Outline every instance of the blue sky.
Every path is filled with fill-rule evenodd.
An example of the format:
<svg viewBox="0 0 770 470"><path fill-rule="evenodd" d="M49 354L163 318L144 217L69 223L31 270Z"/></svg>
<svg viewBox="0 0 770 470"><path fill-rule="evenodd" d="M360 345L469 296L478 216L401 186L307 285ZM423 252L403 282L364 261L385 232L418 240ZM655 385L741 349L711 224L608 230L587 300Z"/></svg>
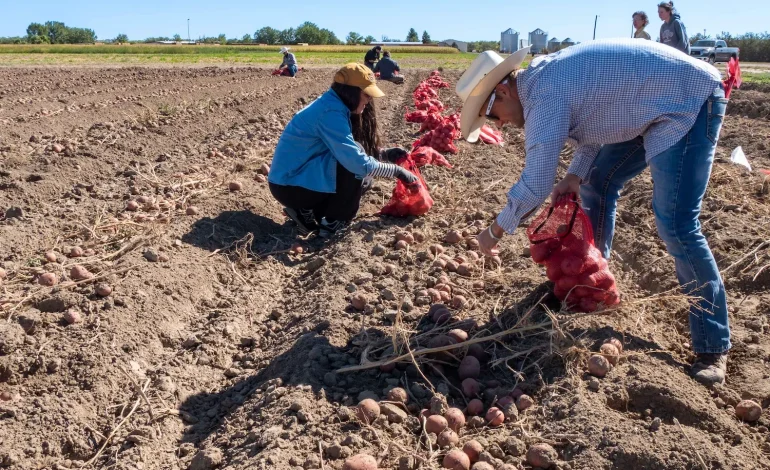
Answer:
<svg viewBox="0 0 770 470"><path fill-rule="evenodd" d="M0 17L0 36L24 35L28 23L58 20L70 25L94 29L100 39L114 38L118 33L125 33L132 39L179 34L187 38L187 18L190 18L190 34L194 38L204 35L213 36L223 33L230 37L241 37L267 25L281 29L295 26L307 20L332 30L342 41L350 30L379 39L384 35L403 40L411 26L420 31L427 30L433 39L486 40L499 39L500 32L510 27L522 33L539 28L560 39L569 37L577 41L591 40L593 34L594 16L598 14L597 38L628 37L631 33L631 14L637 10L645 10L650 17L649 33L656 38L660 25L655 1L539 0L528 1L468 0L417 1L413 0L384 0L380 2L359 2L324 0L286 0L266 2L262 0L223 0L218 2L191 0L131 0L127 1L83 0L77 1L55 0L16 1L4 0ZM770 0L674 0L690 35L706 30L710 34L728 31L734 34L766 31L770 26Z"/></svg>

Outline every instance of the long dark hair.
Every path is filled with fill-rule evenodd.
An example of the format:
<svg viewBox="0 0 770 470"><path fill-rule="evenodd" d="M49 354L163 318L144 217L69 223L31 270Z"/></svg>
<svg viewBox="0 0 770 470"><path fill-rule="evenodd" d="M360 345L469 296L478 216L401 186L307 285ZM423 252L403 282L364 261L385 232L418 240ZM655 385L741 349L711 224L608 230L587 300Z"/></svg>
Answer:
<svg viewBox="0 0 770 470"><path fill-rule="evenodd" d="M378 158L379 154L380 140L378 132L376 112L374 102L370 101L365 107L361 114L351 113L357 109L361 99L360 94L362 90L358 87L336 83L332 83L331 89L336 93L351 112L350 119L353 137L364 149L368 155Z"/></svg>
<svg viewBox="0 0 770 470"><path fill-rule="evenodd" d="M670 2L662 2L658 4L658 8L663 8L667 11L673 15L677 13L676 8L675 10L673 1L668 1Z"/></svg>

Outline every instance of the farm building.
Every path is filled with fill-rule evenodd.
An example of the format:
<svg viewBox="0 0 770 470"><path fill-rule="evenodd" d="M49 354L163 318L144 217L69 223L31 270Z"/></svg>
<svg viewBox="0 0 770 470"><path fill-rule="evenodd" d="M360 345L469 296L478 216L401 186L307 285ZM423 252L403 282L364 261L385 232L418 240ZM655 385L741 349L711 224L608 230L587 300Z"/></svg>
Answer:
<svg viewBox="0 0 770 470"><path fill-rule="evenodd" d="M461 41L452 39L448 39L438 43L438 46L443 47L455 47L461 52L468 52L468 43Z"/></svg>
<svg viewBox="0 0 770 470"><path fill-rule="evenodd" d="M561 49L561 41L554 37L549 40L547 44L547 48L548 52L555 52Z"/></svg>
<svg viewBox="0 0 770 470"><path fill-rule="evenodd" d="M547 48L548 33L539 28L529 33L529 42L531 45L531 52L534 54L540 53L542 50Z"/></svg>
<svg viewBox="0 0 770 470"><path fill-rule="evenodd" d="M512 53L518 49L519 43L519 33L511 28L501 33L500 48L501 53Z"/></svg>
<svg viewBox="0 0 770 470"><path fill-rule="evenodd" d="M572 46L576 44L571 38L565 38L561 43L562 48Z"/></svg>

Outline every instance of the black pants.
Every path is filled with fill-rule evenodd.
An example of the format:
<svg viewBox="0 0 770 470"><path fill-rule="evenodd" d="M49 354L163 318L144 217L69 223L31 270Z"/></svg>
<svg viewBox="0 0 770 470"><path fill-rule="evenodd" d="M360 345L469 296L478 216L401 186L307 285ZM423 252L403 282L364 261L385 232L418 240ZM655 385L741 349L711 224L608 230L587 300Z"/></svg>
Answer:
<svg viewBox="0 0 770 470"><path fill-rule="evenodd" d="M270 190L275 199L284 206L296 210L309 209L313 210L316 222L320 222L324 216L328 222L339 221L350 221L355 217L359 209L362 192L362 181L338 163L336 177L336 193L323 193L296 186L280 185L269 183Z"/></svg>

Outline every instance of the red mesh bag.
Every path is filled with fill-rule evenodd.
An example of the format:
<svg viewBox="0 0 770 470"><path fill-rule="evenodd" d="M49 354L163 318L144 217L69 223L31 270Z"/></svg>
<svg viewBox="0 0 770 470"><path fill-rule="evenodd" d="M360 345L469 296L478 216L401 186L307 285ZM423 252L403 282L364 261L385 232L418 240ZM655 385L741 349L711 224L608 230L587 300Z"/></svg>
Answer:
<svg viewBox="0 0 770 470"><path fill-rule="evenodd" d="M731 58L728 64L727 69L727 75L723 83L724 88L725 92L725 97L729 99L733 88L739 88L742 83L741 72L738 59Z"/></svg>
<svg viewBox="0 0 770 470"><path fill-rule="evenodd" d="M441 126L444 122L444 117L439 113L428 113L426 119L422 123L420 130L420 132L429 131L433 130Z"/></svg>
<svg viewBox="0 0 770 470"><path fill-rule="evenodd" d="M442 102L436 99L431 99L417 103L415 103L415 107L419 110L425 110L429 113L439 113L445 109Z"/></svg>
<svg viewBox="0 0 770 470"><path fill-rule="evenodd" d="M554 283L554 294L572 310L587 312L595 311L600 305L611 306L619 303L620 299L614 277L609 270L608 264L594 244L594 238L590 220L580 207L576 194L568 194L541 212L530 225L527 230L532 258L537 263L546 266L546 276Z"/></svg>
<svg viewBox="0 0 770 470"><path fill-rule="evenodd" d="M410 155L416 166L420 167L431 164L439 166L443 166L448 168L452 168L452 165L447 161L443 155L431 147L423 146L413 150Z"/></svg>
<svg viewBox="0 0 770 470"><path fill-rule="evenodd" d="M426 120L428 115L427 111L421 110L416 110L412 112L405 112L405 119L407 122L418 123L422 123Z"/></svg>
<svg viewBox="0 0 770 470"><path fill-rule="evenodd" d="M398 161L396 163L414 174L419 180L420 183L408 186L398 179L390 200L381 210L379 214L399 217L404 217L412 215L417 216L423 215L429 211L434 202L428 191L427 186L418 169L417 166L410 156L406 156Z"/></svg>

